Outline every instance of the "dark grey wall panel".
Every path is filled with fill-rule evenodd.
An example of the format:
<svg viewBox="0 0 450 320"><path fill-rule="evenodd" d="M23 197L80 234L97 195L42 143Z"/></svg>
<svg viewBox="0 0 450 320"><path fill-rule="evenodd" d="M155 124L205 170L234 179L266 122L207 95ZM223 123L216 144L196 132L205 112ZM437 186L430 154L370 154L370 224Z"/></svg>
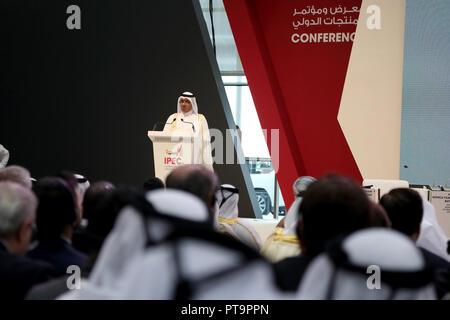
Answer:
<svg viewBox="0 0 450 320"><path fill-rule="evenodd" d="M146 134L155 122L163 120L176 110L176 100L180 92L188 90L196 93L200 112L206 116L210 127L222 130L229 128L224 109L224 94L217 67L211 59L201 29L205 27L197 21L199 7L190 1L100 0L71 1L57 0L33 1L9 0L0 2L0 140L11 152L10 164L19 164L29 168L35 178L51 174L63 168L85 174L92 180L106 179L114 182L139 185L147 178L154 175L152 145ZM222 182L236 185L241 191L240 211L242 216L254 216L241 168L237 165L214 165ZM82 30L67 30L66 25L66 8L72 4L81 6Z"/></svg>

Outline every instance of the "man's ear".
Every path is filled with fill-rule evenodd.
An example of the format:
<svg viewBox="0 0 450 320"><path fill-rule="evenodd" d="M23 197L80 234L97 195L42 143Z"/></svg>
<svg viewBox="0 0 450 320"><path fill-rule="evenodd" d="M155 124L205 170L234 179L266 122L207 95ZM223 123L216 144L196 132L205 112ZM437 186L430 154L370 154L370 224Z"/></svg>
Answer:
<svg viewBox="0 0 450 320"><path fill-rule="evenodd" d="M25 219L19 228L15 235L15 240L19 243L21 243L29 237L29 232L31 233L32 226L32 222L31 219Z"/></svg>

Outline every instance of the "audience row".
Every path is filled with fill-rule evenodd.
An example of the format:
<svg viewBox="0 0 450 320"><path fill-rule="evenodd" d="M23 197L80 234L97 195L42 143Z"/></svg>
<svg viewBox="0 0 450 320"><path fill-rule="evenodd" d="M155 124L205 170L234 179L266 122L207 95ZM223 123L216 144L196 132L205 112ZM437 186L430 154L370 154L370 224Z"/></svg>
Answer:
<svg viewBox="0 0 450 320"><path fill-rule="evenodd" d="M249 221L238 217L239 190L230 184L221 184L213 172L200 165L187 165L173 170L164 183L156 178L149 179L141 188L120 188L107 181L99 181L92 184L83 176L67 172L33 181L25 167L10 166L0 170L0 267L1 297L7 299L329 299L450 299L450 255L441 251L448 239L442 235L434 241L420 240L424 232L442 232L436 220L433 206L412 189L394 189L382 197L379 204L372 202L356 181L339 175L329 174L320 178L300 177L293 185L295 200L284 218L264 241Z"/></svg>

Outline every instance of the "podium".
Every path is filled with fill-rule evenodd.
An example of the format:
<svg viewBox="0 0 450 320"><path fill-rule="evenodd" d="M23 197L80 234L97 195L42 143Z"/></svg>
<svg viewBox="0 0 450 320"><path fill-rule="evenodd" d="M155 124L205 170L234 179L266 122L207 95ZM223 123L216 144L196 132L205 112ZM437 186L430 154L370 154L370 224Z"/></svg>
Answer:
<svg viewBox="0 0 450 320"><path fill-rule="evenodd" d="M194 164L194 134L189 132L178 132L156 131L148 131L148 136L153 144L155 176L164 181L171 171L180 166L186 164Z"/></svg>

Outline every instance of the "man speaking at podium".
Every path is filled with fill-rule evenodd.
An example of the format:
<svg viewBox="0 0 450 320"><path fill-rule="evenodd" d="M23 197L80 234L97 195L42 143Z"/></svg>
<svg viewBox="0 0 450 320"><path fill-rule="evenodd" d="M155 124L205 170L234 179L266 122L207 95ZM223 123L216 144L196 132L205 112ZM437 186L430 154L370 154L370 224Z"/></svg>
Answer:
<svg viewBox="0 0 450 320"><path fill-rule="evenodd" d="M203 165L207 168L213 171L212 160L212 155L209 129L206 119L203 115L198 113L198 109L195 96L190 92L185 92L178 98L177 109L177 113L172 114L165 123L164 131L173 132L182 132L184 133L189 132L194 134L194 163Z"/></svg>

